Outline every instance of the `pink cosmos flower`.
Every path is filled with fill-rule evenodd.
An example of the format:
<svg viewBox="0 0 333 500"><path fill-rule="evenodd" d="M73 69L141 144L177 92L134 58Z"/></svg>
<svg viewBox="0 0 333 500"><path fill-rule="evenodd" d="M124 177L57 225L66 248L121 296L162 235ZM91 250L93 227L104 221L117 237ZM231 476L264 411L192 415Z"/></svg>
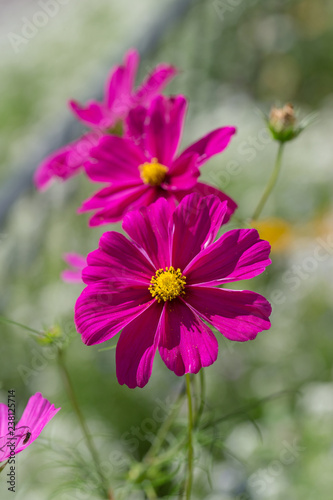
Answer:
<svg viewBox="0 0 333 500"><path fill-rule="evenodd" d="M86 106L82 106L75 101L69 101L70 108L77 118L94 131L89 133L47 157L37 169L34 180L38 189L46 189L55 177L65 180L77 173L82 166L84 161L89 158L89 152L92 146L96 145L99 137L115 128L125 119L131 109L139 105L148 106L153 97L160 93L163 89L175 75L177 71L173 66L162 63L152 70L143 83L135 90L134 83L139 62L139 55L136 50L132 49L126 53L123 65L118 65L112 70L106 85L104 102L90 101Z"/></svg>
<svg viewBox="0 0 333 500"><path fill-rule="evenodd" d="M10 452L14 450L16 455L22 451L37 439L43 429L61 408L56 409L47 399L43 398L42 393L37 393L29 399L29 400L21 418L15 428L15 434L13 437L8 431L9 427L8 418L8 406L0 402L0 462L7 460L12 454Z"/></svg>
<svg viewBox="0 0 333 500"><path fill-rule="evenodd" d="M82 283L82 271L87 265L86 258L80 254L74 253L67 253L63 255L64 261L74 269L69 269L65 270L61 273L61 277L63 281L70 283Z"/></svg>
<svg viewBox="0 0 333 500"><path fill-rule="evenodd" d="M220 285L251 278L263 272L270 263L269 255L270 247L269 243L260 239L256 229L238 229L227 232L214 242L220 226L225 222L228 212L227 202L222 202L215 196L201 197L196 193L184 198L174 212L166 200L162 198L148 207L128 213L123 222L123 227L130 239L117 232L106 232L101 238L98 249L87 255L88 266L83 272L83 279L87 286L78 299L75 308L75 323L85 345L92 345L109 340L122 330L116 349L116 370L119 383L131 388L145 386L150 378L155 354L158 350L166 366L179 376L189 373L195 373L216 361L218 353L218 343L211 330L204 322L211 324L227 338L236 341L247 341L255 338L258 332L269 329L270 304L264 297L251 291L239 291L219 288Z"/></svg>
<svg viewBox="0 0 333 500"><path fill-rule="evenodd" d="M169 98L159 95L153 99L149 109L138 107L130 112L127 121L127 138L122 138L110 135L102 137L96 147L91 150L91 160L85 164L86 173L91 180L97 182L105 182L110 185L99 191L84 203L79 211L98 210L89 222L91 226L120 221L128 211L149 205L162 196L173 206L189 193L196 192L203 196L214 194L227 203L226 221L238 205L225 194L211 186L198 182L199 168L212 156L222 152L228 145L236 131L235 127L222 127L211 132L187 148L178 156L177 151L182 134L187 102L183 96Z"/></svg>

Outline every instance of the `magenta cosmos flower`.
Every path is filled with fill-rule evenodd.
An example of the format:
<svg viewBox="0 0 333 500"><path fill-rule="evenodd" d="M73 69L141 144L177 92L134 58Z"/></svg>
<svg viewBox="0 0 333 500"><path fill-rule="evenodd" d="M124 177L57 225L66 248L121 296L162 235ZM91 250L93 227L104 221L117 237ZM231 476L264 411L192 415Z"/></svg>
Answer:
<svg viewBox="0 0 333 500"><path fill-rule="evenodd" d="M22 451L37 439L43 429L61 408L56 409L47 399L43 398L42 393L37 393L29 399L29 400L21 418L16 425L14 435L9 432L11 419L9 416L9 409L7 405L0 403L0 463L13 456L13 451L16 454ZM10 416L12 415L10 411Z"/></svg>
<svg viewBox="0 0 333 500"><path fill-rule="evenodd" d="M177 155L177 151L182 133L187 103L183 96L168 98L160 95L153 99L149 109L138 107L130 112L127 121L127 135L131 139L114 136L105 136L101 138L98 145L91 150L91 160L85 164L86 172L90 179L97 182L105 182L110 184L84 203L79 212L97 210L90 222L91 226L120 221L128 211L149 205L161 197L169 201L173 206L189 193L196 192L203 196L214 194L227 203L227 220L238 205L224 193L212 187L197 181L200 174L199 168L212 156L222 152L226 148L236 131L235 127L223 127L213 131Z"/></svg>
<svg viewBox="0 0 333 500"><path fill-rule="evenodd" d="M89 101L86 106L82 106L75 101L69 101L70 107L75 116L92 130L79 139L55 152L44 160L37 170L35 176L35 183L38 189L46 189L55 176L64 180L76 174L84 162L89 156L90 149L97 143L101 135L115 129L123 129L121 124L131 109L139 105L145 106L149 105L153 97L160 93L167 84L176 74L176 70L173 66L162 63L155 67L138 89L134 89L134 84L139 62L139 55L136 50L130 49L125 56L123 64L115 67L112 71L106 84L104 102Z"/></svg>
<svg viewBox="0 0 333 500"><path fill-rule="evenodd" d="M72 268L62 271L61 276L62 280L69 283L82 283L82 270L86 267L87 263L86 258L80 254L74 253L67 253L63 255L64 261Z"/></svg>
<svg viewBox="0 0 333 500"><path fill-rule="evenodd" d="M128 213L123 222L123 228L131 239L116 232L107 232L101 238L99 248L88 255L88 265L83 272L83 280L88 285L77 300L75 311L75 322L84 342L88 345L100 343L110 339L122 330L116 349L116 366L118 382L131 388L144 386L150 378L155 354L158 350L166 366L179 376L189 373L195 373L216 361L218 353L218 343L211 330L204 322L208 322L230 340L247 341L255 338L258 332L269 329L271 308L267 300L259 294L249 291L240 291L218 288L219 285L251 278L261 273L270 262L269 257L270 246L268 242L261 240L256 229L238 229L227 232L214 242L215 236L228 215L227 203L213 195L203 198L195 193L184 198L174 212L163 197L149 207Z"/></svg>

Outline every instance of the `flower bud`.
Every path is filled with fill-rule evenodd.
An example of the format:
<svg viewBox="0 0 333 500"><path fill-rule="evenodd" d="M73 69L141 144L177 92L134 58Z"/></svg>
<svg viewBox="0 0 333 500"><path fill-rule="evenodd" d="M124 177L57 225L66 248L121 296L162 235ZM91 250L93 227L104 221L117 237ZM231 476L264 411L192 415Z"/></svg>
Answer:
<svg viewBox="0 0 333 500"><path fill-rule="evenodd" d="M40 345L48 345L56 343L58 343L63 336L63 334L61 329L59 325L54 325L56 326L52 327L45 331L43 333L37 340Z"/></svg>
<svg viewBox="0 0 333 500"><path fill-rule="evenodd" d="M290 102L281 108L273 107L271 110L268 121L268 126L272 134L274 139L280 142L285 142L289 141L293 139L299 135L303 128L297 125L296 114L293 106Z"/></svg>

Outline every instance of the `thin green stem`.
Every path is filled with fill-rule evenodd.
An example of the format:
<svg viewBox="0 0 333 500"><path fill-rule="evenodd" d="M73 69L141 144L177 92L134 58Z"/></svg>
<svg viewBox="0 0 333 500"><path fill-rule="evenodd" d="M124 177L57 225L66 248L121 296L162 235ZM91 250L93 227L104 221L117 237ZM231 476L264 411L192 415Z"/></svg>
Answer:
<svg viewBox="0 0 333 500"><path fill-rule="evenodd" d="M198 427L199 424L204 410L205 402L205 395L206 391L205 376L204 369L202 368L199 373L200 379L200 402L198 410L195 417L194 428Z"/></svg>
<svg viewBox="0 0 333 500"><path fill-rule="evenodd" d="M193 413L192 399L191 390L191 381L190 374L186 374L186 389L188 405L188 452L187 475L185 493L186 500L190 500L191 496L192 487L193 479L193 428L194 424Z"/></svg>
<svg viewBox="0 0 333 500"><path fill-rule="evenodd" d="M174 404L173 405L171 411L163 423L158 431L152 444L145 457L144 461L151 461L153 457L157 455L167 435L169 430L175 419L179 411L185 394L183 384Z"/></svg>
<svg viewBox="0 0 333 500"><path fill-rule="evenodd" d="M254 212L252 219L253 222L258 219L277 181L281 168L283 148L284 148L284 143L280 142L278 151L274 168L268 183L264 192Z"/></svg>
<svg viewBox="0 0 333 500"><path fill-rule="evenodd" d="M0 465L0 473L4 470L9 461L9 460L4 463L5 464Z"/></svg>
<svg viewBox="0 0 333 500"><path fill-rule="evenodd" d="M2 316L0 316L0 322L20 327L20 328L24 329L32 334L39 337L41 336L41 332L37 330L31 328L25 325L15 321L9 319Z"/></svg>
<svg viewBox="0 0 333 500"><path fill-rule="evenodd" d="M102 472L99 457L92 438L77 399L72 381L64 359L64 352L61 348L58 351L58 361L61 372L64 380L67 393L70 401L76 414L84 436L86 441L87 446L91 454L96 470L96 471L100 478L101 482L101 487L103 491L103 494L107 500L113 499L112 493L108 486L108 483Z"/></svg>

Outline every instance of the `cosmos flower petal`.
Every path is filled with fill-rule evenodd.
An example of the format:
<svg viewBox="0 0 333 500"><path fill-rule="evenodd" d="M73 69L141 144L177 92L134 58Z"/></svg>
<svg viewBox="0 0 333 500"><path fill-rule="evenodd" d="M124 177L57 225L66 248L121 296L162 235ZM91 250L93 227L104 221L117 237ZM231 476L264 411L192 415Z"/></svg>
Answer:
<svg viewBox="0 0 333 500"><path fill-rule="evenodd" d="M139 63L139 55L137 50L131 49L126 54L124 60L124 65L116 67L114 71L111 74L106 87L106 104L108 108L117 107L116 111L121 113L123 108L129 105L131 100L131 96Z"/></svg>
<svg viewBox="0 0 333 500"><path fill-rule="evenodd" d="M160 198L154 204L147 207L143 207L140 211L130 212L124 218L122 227L132 239L144 250L151 260L156 269L162 268L170 266L170 247L171 233L170 222L172 215L172 209L170 205L164 198Z"/></svg>
<svg viewBox="0 0 333 500"><path fill-rule="evenodd" d="M16 434L19 434L23 429L28 428L31 435L26 444L22 444L26 435L23 431L22 436L23 440L21 439L17 446L16 453L20 452L28 446L35 440L37 439L43 429L47 424L56 414L61 408L56 409L54 405L44 398L41 393L37 393L30 398L21 418L16 426Z"/></svg>
<svg viewBox="0 0 333 500"><path fill-rule="evenodd" d="M8 407L6 404L0 403L0 464L8 458L10 450L8 448L7 436L8 432Z"/></svg>
<svg viewBox="0 0 333 500"><path fill-rule="evenodd" d="M127 118L125 122L125 136L130 139L138 146L142 149L144 149L145 129L145 122L147 115L148 109L142 106L137 106L129 111Z"/></svg>
<svg viewBox="0 0 333 500"><path fill-rule="evenodd" d="M121 137L111 136L103 136L96 147L91 150L91 161L85 164L85 169L87 174L90 179L96 182L128 183L130 181L137 180L142 183L140 177L139 166L147 160L142 152L134 143L127 139Z"/></svg>
<svg viewBox="0 0 333 500"><path fill-rule="evenodd" d="M127 326L123 330L118 341L116 351L116 368L118 381L121 385L126 384L129 388L142 387L146 385L151 375L155 353L158 345L159 337L159 324L163 306L154 300L148 308L138 316Z"/></svg>
<svg viewBox="0 0 333 500"><path fill-rule="evenodd" d="M84 106L74 100L69 101L69 106L71 110L76 116L78 119L90 127L103 127L104 124L110 125L110 118L103 105L95 101L90 101Z"/></svg>
<svg viewBox="0 0 333 500"><path fill-rule="evenodd" d="M139 87L136 91L134 95L134 102L145 106L149 104L153 97L160 93L163 89L177 73L177 69L173 66L166 64L162 63L157 65L151 73Z"/></svg>
<svg viewBox="0 0 333 500"><path fill-rule="evenodd" d="M96 214L92 216L89 222L90 227L120 221L130 211L138 209L143 206L149 205L157 199L156 190L146 185L142 185L129 188L121 189L109 196L108 195L107 204L103 199L104 190L98 193L92 198L83 204L80 211L90 210L93 204L95 208L100 201L102 209L96 212Z"/></svg>
<svg viewBox="0 0 333 500"><path fill-rule="evenodd" d="M195 186L197 182L197 178L200 176L200 172L197 166L197 159L196 155L189 154L191 155L185 155L175 160L169 170L168 175L168 182L164 187L168 190L172 191L177 190L191 190Z"/></svg>
<svg viewBox="0 0 333 500"><path fill-rule="evenodd" d="M96 135L92 133L85 135L79 139L60 149L48 156L38 167L34 175L34 183L39 190L44 190L48 188L53 179L57 178L62 180L66 180L78 173L84 163L88 159L91 148L96 144Z"/></svg>
<svg viewBox="0 0 333 500"><path fill-rule="evenodd" d="M192 286L187 288L186 301L204 320L211 324L227 338L236 341L245 341L254 339L259 332L270 328L270 324L269 317L271 313L271 307L268 301L262 296L256 293L249 291L240 291L206 287L204 288Z"/></svg>
<svg viewBox="0 0 333 500"><path fill-rule="evenodd" d="M220 227L223 223L227 210L227 202L222 203L217 197L213 196L202 198L196 194L185 197L181 203L175 210L173 215L174 229L172 248L172 265L177 268L184 270L189 262L204 248L214 239Z"/></svg>
<svg viewBox="0 0 333 500"><path fill-rule="evenodd" d="M69 283L78 283L82 282L82 271L87 264L86 257L76 253L67 253L63 255L64 261L74 269L68 269L62 272L61 275L62 280Z"/></svg>
<svg viewBox="0 0 333 500"><path fill-rule="evenodd" d="M223 223L225 224L229 221L231 216L237 208L236 202L222 191L219 190L214 187L201 182L197 182L190 191L193 193L197 193L202 197L206 197L212 195L217 196L221 202L227 202L227 212ZM176 197L180 202L186 195L190 194L186 191L182 192L180 191L175 193Z"/></svg>
<svg viewBox="0 0 333 500"><path fill-rule="evenodd" d="M112 281L104 280L90 285L82 292L77 301L75 307L75 322L78 332L81 334L83 342L88 345L92 345L100 343L110 339L118 333L123 328L144 311L154 301L147 287L138 287L136 288L132 286L114 291L114 286Z"/></svg>
<svg viewBox="0 0 333 500"><path fill-rule="evenodd" d="M185 97L180 95L175 97L167 98L159 94L152 102L149 111L149 115L150 119L146 127L146 146L152 158L157 158L158 162L166 166L170 166L179 144L183 128L185 115L187 104Z"/></svg>
<svg viewBox="0 0 333 500"><path fill-rule="evenodd" d="M88 284L103 279L109 279L111 283L116 278L128 279L132 281L128 285L136 286L137 283L145 283L148 289L151 278L155 273L155 270L151 263L139 249L122 234L115 232L107 232L102 235L100 240L98 249L88 254L87 261L88 266L84 269L83 276L84 282Z"/></svg>
<svg viewBox="0 0 333 500"><path fill-rule="evenodd" d="M6 404L0 403L0 438L8 433L8 407ZM0 462L2 461L0 457ZM0 450L0 454L1 456L1 452Z"/></svg>
<svg viewBox="0 0 333 500"><path fill-rule="evenodd" d="M262 273L271 262L269 258L270 249L270 245L267 241L261 240L258 232L254 229L237 229L229 231L220 237L218 240L198 254L184 271L189 281L193 284L209 284L209 286L216 286L220 284L252 278Z"/></svg>
<svg viewBox="0 0 333 500"><path fill-rule="evenodd" d="M199 155L198 162L198 166L203 165L207 160L213 156L222 152L228 145L232 137L236 132L236 127L223 127L215 130L209 133L199 140L187 148L185 150L182 155L189 153L195 153Z"/></svg>
<svg viewBox="0 0 333 500"><path fill-rule="evenodd" d="M99 208L105 208L114 203L118 203L120 199L124 196L130 196L133 192L137 193L142 191L143 189L142 183L139 184L135 181L130 181L128 184L118 183L113 184L102 189L96 192L89 198L83 202L82 206L78 209L78 213L81 213Z"/></svg>
<svg viewBox="0 0 333 500"><path fill-rule="evenodd" d="M183 301L175 300L170 302L166 302L164 306L161 324L161 332L159 344L159 352L166 366L180 377L186 373L197 373L203 367L209 366L216 361L218 354L218 343L210 328L206 326L196 313L191 310Z"/></svg>

